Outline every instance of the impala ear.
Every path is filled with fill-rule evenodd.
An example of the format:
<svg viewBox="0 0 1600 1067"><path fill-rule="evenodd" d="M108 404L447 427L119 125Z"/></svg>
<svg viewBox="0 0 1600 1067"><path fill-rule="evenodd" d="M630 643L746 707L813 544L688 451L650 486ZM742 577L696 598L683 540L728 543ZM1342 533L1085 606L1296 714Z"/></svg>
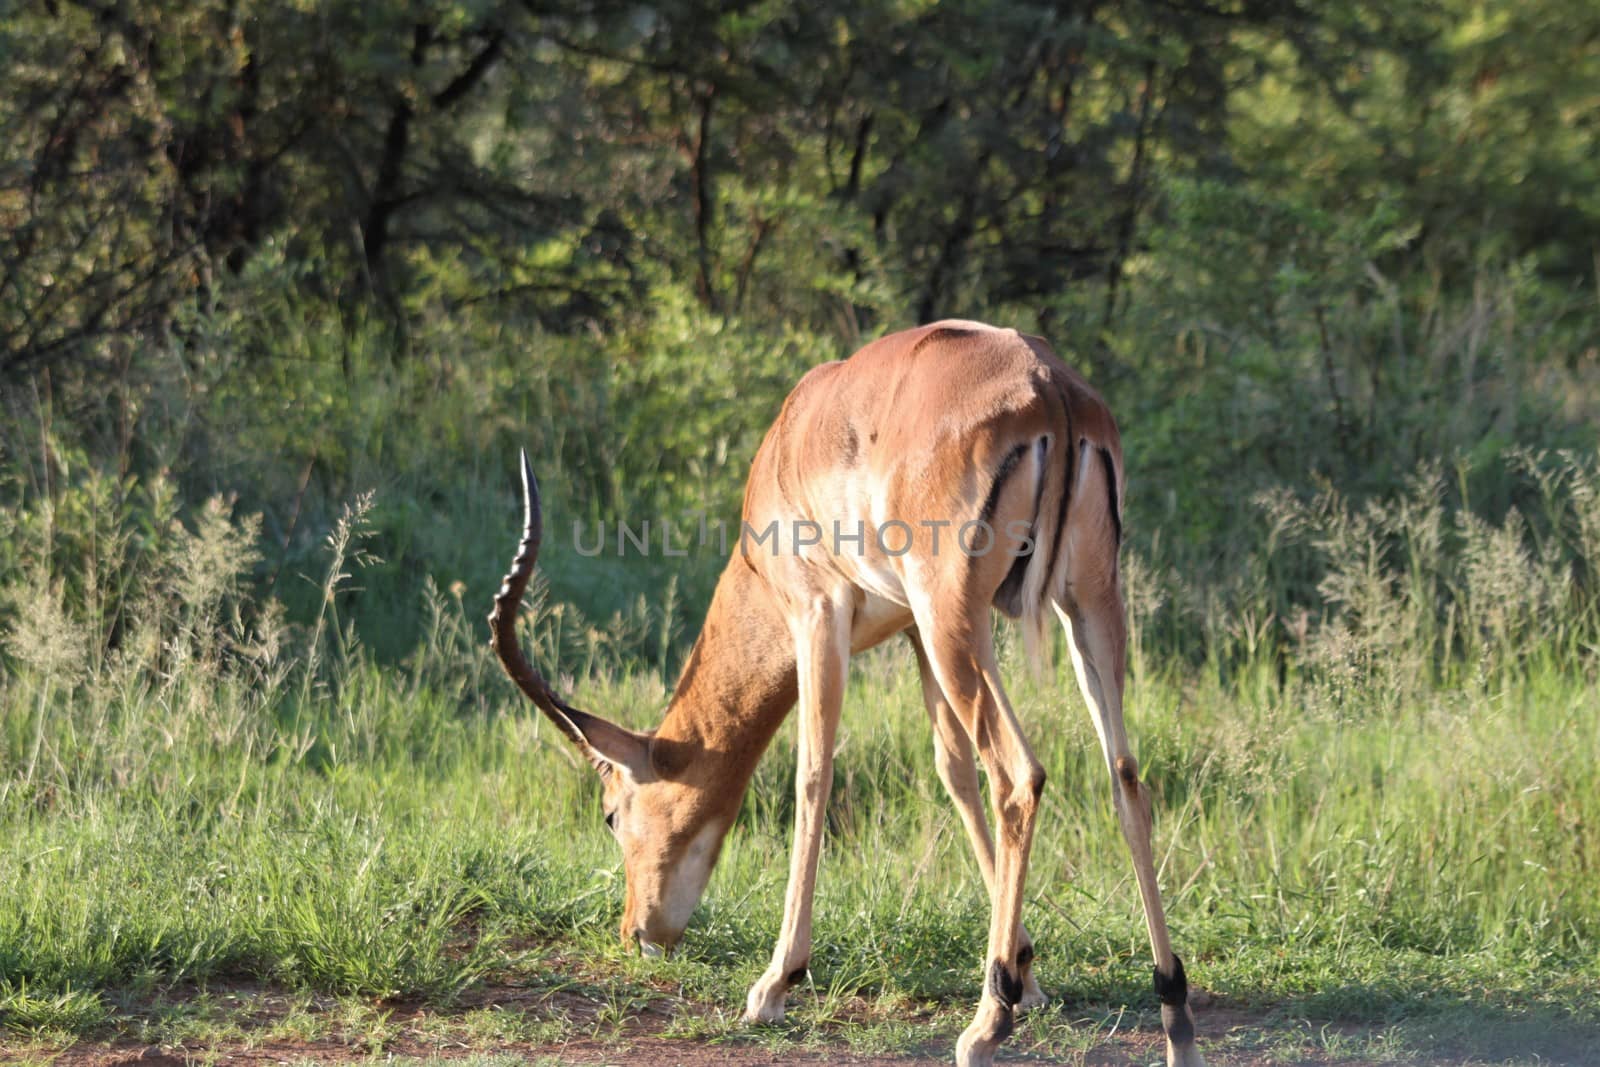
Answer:
<svg viewBox="0 0 1600 1067"><path fill-rule="evenodd" d="M598 716L568 708L564 716L574 729L569 735L599 773L605 775L614 767L620 768L636 781L644 778L650 765L650 740L648 736L616 725Z"/></svg>

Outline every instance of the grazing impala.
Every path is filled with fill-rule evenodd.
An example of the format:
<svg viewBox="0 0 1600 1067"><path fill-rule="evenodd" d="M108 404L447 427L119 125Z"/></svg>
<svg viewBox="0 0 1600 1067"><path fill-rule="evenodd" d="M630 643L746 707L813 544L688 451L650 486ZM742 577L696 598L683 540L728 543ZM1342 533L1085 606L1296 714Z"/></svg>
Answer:
<svg viewBox="0 0 1600 1067"><path fill-rule="evenodd" d="M1020 919L1026 873L1044 776L1002 687L991 634L990 606L1020 620L1034 648L1052 612L1067 631L1075 670L1103 749L1121 828L1131 851L1152 949L1169 1065L1200 1067L1183 965L1170 946L1152 857L1150 801L1125 734L1122 711L1126 627L1118 567L1123 479L1118 431L1102 399L1040 339L971 322L947 321L881 338L849 359L813 368L791 393L752 463L743 504L744 529L777 536L753 542L743 536L720 578L704 625L658 729L640 734L568 706L529 664L515 639L515 615L532 572L541 536L540 502L526 455L522 460L527 513L523 540L490 616L493 646L512 679L590 761L602 778L605 819L621 846L627 882L620 934L649 954L671 950L695 909L758 760L792 707L799 706L795 836L782 924L770 965L748 994L746 1021L774 1022L784 1015L786 993L808 972L813 890L849 656L903 632L915 650L934 741L936 766L971 839L992 902L983 995L975 1018L956 1044L958 1065L987 1065L1012 1028L1014 1011L1044 1001L1032 972L1033 947ZM974 750L989 779L998 843L982 808Z"/></svg>

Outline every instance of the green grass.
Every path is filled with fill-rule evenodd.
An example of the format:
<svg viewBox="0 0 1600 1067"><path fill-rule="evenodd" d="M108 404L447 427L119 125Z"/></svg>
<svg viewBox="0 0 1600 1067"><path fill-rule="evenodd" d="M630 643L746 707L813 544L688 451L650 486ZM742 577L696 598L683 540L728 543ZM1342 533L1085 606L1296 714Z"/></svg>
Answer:
<svg viewBox="0 0 1600 1067"><path fill-rule="evenodd" d="M579 1033L614 1041L654 1001L670 1005L667 1034L798 1047L841 1040L865 1052L945 1045L973 1009L988 906L963 835L937 780L913 662L899 642L857 659L850 682L818 893L812 971L784 1028L748 1033L735 1023L745 990L765 965L780 917L792 813L793 739L786 729L765 758L680 954L667 962L630 957L614 938L622 875L591 773L501 676L482 639L488 584L426 590L410 610L417 643L401 658L374 651L383 621L355 608L378 565L362 554L383 506L359 501L332 527L294 622L248 580L259 543L249 522L214 504L173 527L179 509L156 486L146 510L103 507L122 490L90 480L52 512L0 512L10 568L2 571L7 672L0 679L0 1045L47 1050L81 1035L164 1042L329 1036L376 1051L419 1026L390 1016L396 1004L449 1008L451 1041L536 1044ZM1445 1047L1476 1058L1582 1058L1600 1015L1600 789L1600 628L1588 582L1600 553L1600 472L1571 457L1532 457L1556 478L1534 520L1490 522L1444 511L1434 472L1382 507L1350 508L1336 497L1265 500L1274 541L1218 581L1185 580L1155 552L1129 552L1129 597L1136 638L1128 719L1137 754L1157 801L1157 852L1173 935L1194 983L1268 1027L1245 1035L1201 1030L1220 1049L1382 1060ZM1081 1050L1100 1033L1153 1019L1148 946L1102 760L1063 655L1051 676L1032 680L1001 631L1010 690L1049 777L1026 908L1041 981L1057 1005L1024 1025L1015 1049ZM525 634L577 705L646 728L661 714L684 621L665 596L599 624L540 589ZM265 1024L232 998L260 989L291 1001ZM494 1012L473 999L498 988L525 991L527 1008ZM551 553L558 584L599 564ZM1316 589L1316 617L1290 615L1292 590ZM619 567L622 585L658 582L643 561Z"/></svg>
<svg viewBox="0 0 1600 1067"><path fill-rule="evenodd" d="M724 1038L776 935L788 845L793 747L786 733L767 756L680 956L667 962L631 959L613 940L621 872L589 779L553 731L514 699L475 640L473 610L448 602L434 642L406 669L379 668L353 642L329 642L313 678L310 655L277 670L180 659L181 641L155 653L168 672L113 657L71 678L42 659L5 682L7 776L0 783L0 1025L16 1034L108 1032L142 993L247 980L292 989L442 1004L488 980L561 985L557 960L584 960L579 993L599 1004L598 1024L621 1024L635 1002L663 984L722 1010L714 1020L680 1020L677 1032ZM1464 1014L1506 1030L1598 1024L1600 902L1589 888L1600 853L1600 792L1591 787L1600 738L1600 700L1592 676L1540 659L1528 667L1425 692L1403 705L1330 700L1322 681L1223 683L1199 670L1148 673L1133 688L1129 725L1159 805L1157 850L1175 938L1197 983L1237 1007L1341 1024L1447 1026L1470 1049L1483 1040ZM813 973L783 1040L834 1030L858 1004L930 1006L951 1031L976 994L986 905L964 838L938 786L910 655L895 645L859 659L850 688L818 899ZM1149 1011L1147 950L1125 850L1109 808L1109 784L1066 668L1038 683L1012 662L1012 690L1050 777L1030 882L1029 924L1041 948L1040 981L1067 1006L1039 1031L1105 1004ZM642 727L660 710L663 679L646 670L580 679L573 697L580 705ZM903 1048L927 1036L882 1014L842 1030L865 1048Z"/></svg>

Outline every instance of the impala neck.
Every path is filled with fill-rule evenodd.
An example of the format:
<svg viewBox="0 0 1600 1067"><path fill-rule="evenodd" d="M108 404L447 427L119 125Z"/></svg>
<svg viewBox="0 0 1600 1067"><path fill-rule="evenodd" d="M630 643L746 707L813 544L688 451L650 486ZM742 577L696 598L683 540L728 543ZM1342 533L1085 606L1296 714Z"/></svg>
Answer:
<svg viewBox="0 0 1600 1067"><path fill-rule="evenodd" d="M661 776L707 787L725 807L730 821L759 759L797 699L796 661L792 636L765 583L736 550L720 577L703 627L684 668L664 719L656 732L651 755Z"/></svg>

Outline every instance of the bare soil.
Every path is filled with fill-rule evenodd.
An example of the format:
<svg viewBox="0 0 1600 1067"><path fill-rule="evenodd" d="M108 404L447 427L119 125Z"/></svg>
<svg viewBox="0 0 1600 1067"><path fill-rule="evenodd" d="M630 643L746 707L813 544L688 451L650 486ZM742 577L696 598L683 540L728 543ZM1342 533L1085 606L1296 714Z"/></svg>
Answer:
<svg viewBox="0 0 1600 1067"><path fill-rule="evenodd" d="M607 1005L574 993L511 987L478 989L462 1003L447 1009L393 1003L373 1006L366 1018L349 1018L349 1002L321 998L310 1005L273 990L247 984L200 994L169 994L158 1003L121 1012L121 1036L63 1044L15 1038L0 1031L0 1063L44 1063L74 1067L175 1067L197 1063L255 1065L453 1060L482 1055L532 1063L645 1067L754 1067L836 1064L858 1067L942 1067L950 1063L954 1035L935 1023L927 1043L906 1053L857 1052L844 1037L738 1031L706 1040L671 1036L669 1030L689 1013L714 1015L720 1007L664 997L633 1004L616 1024L600 1021ZM1555 1048L1489 1046L1457 1051L1444 1048L1411 1057L1384 1040L1381 1029L1319 1025L1213 1003L1198 1011L1202 1046L1212 1067L1327 1067L1378 1062L1405 1067L1456 1067L1497 1062L1600 1067L1600 1053L1590 1053L1582 1035L1566 1035ZM999 1055L999 1063L1080 1065L1084 1067L1143 1067L1164 1062L1163 1038L1153 1025L1088 1027L1082 1047L1047 1050L1025 1018ZM562 1020L557 1040L536 1041L487 1037L472 1029L469 1014L490 1007L538 1020ZM210 1025L188 1026L185 1036L155 1044L133 1038L142 1009L151 1023L203 1001ZM864 1020L875 1011L864 1004L844 1009L845 1018L858 1011ZM298 1006L301 1022L290 1026L289 1013Z"/></svg>

